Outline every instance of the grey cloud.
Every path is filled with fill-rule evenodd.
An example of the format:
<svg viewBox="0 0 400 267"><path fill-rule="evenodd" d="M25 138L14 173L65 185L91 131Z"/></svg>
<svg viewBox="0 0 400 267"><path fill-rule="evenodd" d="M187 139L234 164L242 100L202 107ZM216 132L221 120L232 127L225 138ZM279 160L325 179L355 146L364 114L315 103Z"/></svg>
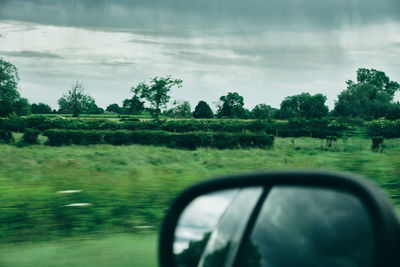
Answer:
<svg viewBox="0 0 400 267"><path fill-rule="evenodd" d="M245 2L241 0L221 0L213 1L195 0L191 1L183 0L118 0L114 1L102 0L73 0L69 1L57 0L52 1L44 0L31 1L25 0L2 0L1 4L0 19L11 19L29 21L38 23L79 27L90 27L114 30L129 30L152 34L188 35L200 31L208 34L219 33L218 29L222 31L233 31L237 34L245 34L263 31L273 28L278 29L303 29L332 29L349 24L363 24L383 22L389 20L400 21L400 0L328 0L324 1L316 0L288 0L284 1L276 0L256 0Z"/></svg>
<svg viewBox="0 0 400 267"><path fill-rule="evenodd" d="M0 55L3 55L15 57L34 58L43 58L58 59L62 59L64 58L56 54L45 52L29 51L25 50L23 51L0 51Z"/></svg>
<svg viewBox="0 0 400 267"><path fill-rule="evenodd" d="M130 61L108 61L106 62L102 62L101 64L106 66L117 67L133 66L138 65L134 62Z"/></svg>

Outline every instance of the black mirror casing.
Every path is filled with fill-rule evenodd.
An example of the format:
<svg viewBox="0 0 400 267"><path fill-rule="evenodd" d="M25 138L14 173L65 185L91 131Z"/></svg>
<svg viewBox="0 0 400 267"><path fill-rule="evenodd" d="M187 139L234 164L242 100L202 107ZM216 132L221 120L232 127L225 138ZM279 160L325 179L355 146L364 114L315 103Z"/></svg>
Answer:
<svg viewBox="0 0 400 267"><path fill-rule="evenodd" d="M400 255L400 226L392 207L380 189L362 177L350 174L337 172L307 171L279 171L277 172L260 172L256 173L222 177L210 180L200 183L188 188L179 195L170 207L165 217L160 234L159 243L159 265L162 267L176 267L173 250L174 236L180 215L191 201L198 197L215 191L258 186L267 187L271 188L275 186L321 187L345 191L358 197L364 205L369 213L374 230L375 246L375 251L374 266L400 266L400 261L397 255Z"/></svg>

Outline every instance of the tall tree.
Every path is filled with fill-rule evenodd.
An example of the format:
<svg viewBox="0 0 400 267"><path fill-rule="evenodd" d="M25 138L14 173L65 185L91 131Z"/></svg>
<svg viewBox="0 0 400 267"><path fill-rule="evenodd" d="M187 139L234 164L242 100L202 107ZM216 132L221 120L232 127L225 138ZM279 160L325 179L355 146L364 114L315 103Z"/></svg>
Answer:
<svg viewBox="0 0 400 267"><path fill-rule="evenodd" d="M19 77L17 68L11 63L4 60L0 57L0 116L7 116L15 111L15 106L16 102L20 99L20 95L18 91L18 85Z"/></svg>
<svg viewBox="0 0 400 267"><path fill-rule="evenodd" d="M251 116L256 119L269 119L273 118L274 115L277 110L273 108L269 105L263 104L259 104L255 106L251 112Z"/></svg>
<svg viewBox="0 0 400 267"><path fill-rule="evenodd" d="M112 103L114 104L111 104L106 107L106 111L111 112L113 112L119 114L121 113L121 107L116 103Z"/></svg>
<svg viewBox="0 0 400 267"><path fill-rule="evenodd" d="M213 113L209 105L204 101L199 101L193 113L193 117L196 118L213 118Z"/></svg>
<svg viewBox="0 0 400 267"><path fill-rule="evenodd" d="M52 112L52 110L50 106L46 104L42 103L38 103L38 104L33 103L31 106L31 113L34 114L51 114Z"/></svg>
<svg viewBox="0 0 400 267"><path fill-rule="evenodd" d="M164 77L156 77L152 78L148 84L144 82L140 83L135 87L131 87L131 91L140 98L146 100L150 105L150 109L152 113L152 117L157 121L159 121L159 117L161 112L161 108L165 107L168 102L169 102L170 98L169 92L173 86L177 86L179 89L182 85L182 80L178 79L174 79L169 76Z"/></svg>
<svg viewBox="0 0 400 267"><path fill-rule="evenodd" d="M329 110L325 103L327 99L325 95L319 94L312 95L308 93L302 93L302 94L291 96L286 97L281 103L279 113L279 118L283 119L294 118L307 118L305 119L326 117Z"/></svg>
<svg viewBox="0 0 400 267"><path fill-rule="evenodd" d="M244 98L236 92L230 92L226 95L220 97L220 101L217 113L217 116L220 118L224 117L231 118L244 118L245 114L244 103Z"/></svg>
<svg viewBox="0 0 400 267"><path fill-rule="evenodd" d="M338 100L336 101L333 114L336 116L341 116L345 117L347 116L360 117L366 119L372 119L382 117L388 117L392 116L393 100L395 93L399 90L400 86L397 82L391 81L384 72L373 69L366 69L362 68L357 70L357 83L350 80L346 82L347 86L347 89L342 91L338 96Z"/></svg>
<svg viewBox="0 0 400 267"><path fill-rule="evenodd" d="M76 80L76 82L67 93L66 93L58 100L59 108L59 113L63 113L65 114L72 113L74 117L78 117L82 113L93 114L97 114L105 111L97 106L94 99L90 96L85 94L84 90L84 86Z"/></svg>

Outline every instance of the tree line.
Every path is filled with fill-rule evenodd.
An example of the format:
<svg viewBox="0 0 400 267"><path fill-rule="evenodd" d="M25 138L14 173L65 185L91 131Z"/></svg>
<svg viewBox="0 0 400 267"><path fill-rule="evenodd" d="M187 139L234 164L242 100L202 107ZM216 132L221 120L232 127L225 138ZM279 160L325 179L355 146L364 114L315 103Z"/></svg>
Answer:
<svg viewBox="0 0 400 267"><path fill-rule="evenodd" d="M301 118L307 119L329 117L356 117L368 120L380 118L386 118L390 120L400 119L400 103L394 101L395 94L400 88L400 84L392 80L382 71L371 69L361 68L357 70L357 81L347 80L345 89L340 93L334 105L334 109L330 111L325 104L327 97L321 93L313 95L306 93L285 97L278 109L264 103L258 104L251 110L244 108L244 98L236 92L230 92L220 97L217 106L217 110L215 114L207 102L200 100L192 112L189 101L173 101L171 108L167 109L167 105L170 101L170 90L175 87L182 87L183 80L175 79L170 76L152 78L148 83L142 82L130 89L133 94L131 98L124 99L121 106L116 103L108 105L105 111L96 104L94 98L85 93L85 87L77 80L71 87L58 101L59 110L52 110L50 106L44 103L35 103L30 105L27 99L20 96L18 89L19 76L17 68L11 63L0 58L0 116L8 116L13 113L20 115L57 113L62 114L72 114L75 118L82 114L101 114L106 111L121 114L149 114L158 122L161 115L176 118L228 118L251 119L278 119Z"/></svg>

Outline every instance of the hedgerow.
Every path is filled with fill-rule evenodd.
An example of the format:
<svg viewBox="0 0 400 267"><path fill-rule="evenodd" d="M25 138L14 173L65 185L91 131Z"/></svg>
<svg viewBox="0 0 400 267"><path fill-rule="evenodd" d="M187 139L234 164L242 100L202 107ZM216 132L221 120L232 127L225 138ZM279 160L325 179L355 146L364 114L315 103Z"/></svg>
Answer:
<svg viewBox="0 0 400 267"><path fill-rule="evenodd" d="M327 136L341 136L343 132L349 129L349 124L344 122L327 118L310 120L300 119L289 119L288 121L256 120L199 120L195 119L189 120L172 120L159 123L154 121L126 121L122 122L105 119L92 119L48 118L38 116L34 117L7 119L0 119L0 129L21 132L26 128L30 128L43 131L49 129L88 130L127 130L136 131L140 130L159 131L165 131L175 133L202 132L214 132L243 133L247 132L254 133L262 133L282 137L307 137L324 138Z"/></svg>
<svg viewBox="0 0 400 267"><path fill-rule="evenodd" d="M392 121L384 119L381 119L377 120L373 120L375 121L368 122L367 126L368 134L370 137L381 136L385 138L399 138L400 136L400 120Z"/></svg>
<svg viewBox="0 0 400 267"><path fill-rule="evenodd" d="M126 130L108 131L82 130L67 130L51 129L44 131L43 135L48 137L47 145L56 146L76 144L77 145L100 144L102 143L116 145L125 145L136 144L160 146L165 146L173 148L195 149L199 147L214 147L220 149L247 148L261 148L272 147L274 140L273 136L261 133L221 133L201 132L179 133L173 133L165 131L130 131Z"/></svg>

